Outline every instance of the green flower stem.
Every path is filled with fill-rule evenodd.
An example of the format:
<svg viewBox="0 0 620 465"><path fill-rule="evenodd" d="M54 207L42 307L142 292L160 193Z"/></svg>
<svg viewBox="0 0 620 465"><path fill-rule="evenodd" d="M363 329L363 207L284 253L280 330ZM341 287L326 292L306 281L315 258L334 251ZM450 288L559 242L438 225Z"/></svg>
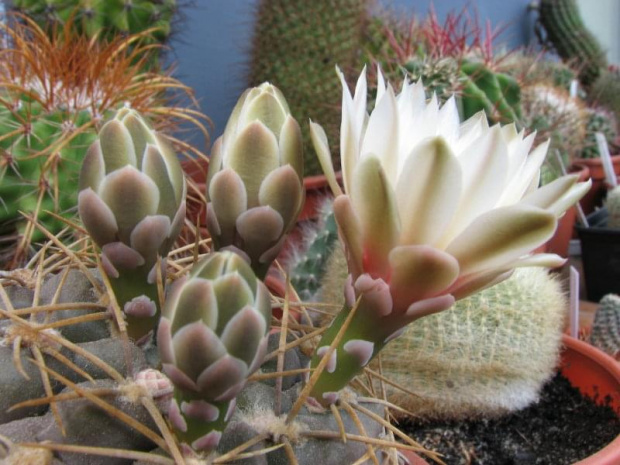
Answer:
<svg viewBox="0 0 620 465"><path fill-rule="evenodd" d="M386 319L379 316L373 311L371 302L362 296L357 310L339 343L335 348L336 354L335 368L331 374L327 368L322 372L309 394L325 407L334 402L334 396L330 393L336 393L345 387L355 376L359 374L370 360L375 357L384 346L386 337L393 332L388 326L392 326ZM311 361L311 369L316 368L325 354L317 354L322 347L329 347L337 336L344 322L350 313L352 308L345 305L323 336ZM354 340L367 341L373 343L372 353L366 362L361 365L359 357L345 350L345 345L349 342Z"/></svg>
<svg viewBox="0 0 620 465"><path fill-rule="evenodd" d="M123 310L126 303L137 297L144 295L155 303L157 311L152 317L136 317L125 314L126 318L128 336L135 341L139 340L155 329L160 317L160 308L158 294L157 284L148 284L147 278L151 266L141 266L133 270L126 270L120 271L118 278L109 278L113 291L120 309Z"/></svg>
<svg viewBox="0 0 620 465"><path fill-rule="evenodd" d="M209 402L209 404L215 407L219 410L219 414L216 420L212 421L208 421L198 418L194 418L188 415L181 413L182 416L187 425L187 431L180 431L173 423L173 428L177 437L181 443L185 443L189 445L202 438L206 435L214 431L219 432L223 432L228 423L227 412L232 401L223 401L221 402ZM174 393L174 397L179 407L194 400L201 401L203 400L200 394L175 388Z"/></svg>

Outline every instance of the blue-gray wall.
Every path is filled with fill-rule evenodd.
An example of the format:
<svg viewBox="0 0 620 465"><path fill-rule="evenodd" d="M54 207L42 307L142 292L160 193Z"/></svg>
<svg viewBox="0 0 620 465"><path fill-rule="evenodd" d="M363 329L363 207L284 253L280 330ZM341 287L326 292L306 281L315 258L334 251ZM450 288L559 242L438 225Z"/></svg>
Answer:
<svg viewBox="0 0 620 465"><path fill-rule="evenodd" d="M195 0L194 5L184 9L186 17L172 43L172 58L177 64L176 76L195 90L203 111L212 118L215 126L212 132L212 137L217 137L222 131L229 114L238 96L245 88L244 72L252 34L253 14L258 0ZM459 11L468 5L471 12L477 12L482 23L489 19L494 26L501 24L507 27L501 38L511 46L525 45L531 38L531 15L527 11L528 0L480 0L476 1L436 0L433 5L441 21L449 11ZM409 12L415 11L419 15L425 15L432 1L426 0L381 0L385 4Z"/></svg>

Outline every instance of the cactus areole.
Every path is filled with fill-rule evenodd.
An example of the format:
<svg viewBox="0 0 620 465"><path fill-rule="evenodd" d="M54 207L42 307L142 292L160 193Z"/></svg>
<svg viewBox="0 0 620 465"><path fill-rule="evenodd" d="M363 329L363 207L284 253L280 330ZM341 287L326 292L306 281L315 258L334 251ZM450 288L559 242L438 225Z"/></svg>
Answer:
<svg viewBox="0 0 620 465"><path fill-rule="evenodd" d="M541 167L548 144L542 144L529 153L535 136L517 132L514 125L490 127L482 111L461 124L453 97L440 107L435 97L427 103L423 85L405 82L398 97L378 70L378 88L375 108L368 117L365 70L360 76L353 96L343 78L341 145L344 194L337 185L325 133L318 124L310 123L314 144L335 195L334 212L346 251L350 276L345 288L345 307L326 332L311 363L316 368L324 356L329 358L310 395L325 406L335 401L340 390L391 340L399 335L408 324L421 317L447 309L457 300L506 279L515 268L526 266L559 266L565 261L557 255L530 253L553 235L559 217L589 189L590 183L577 183L577 176L566 176L538 189ZM354 308L355 312L343 330L342 325ZM340 331L339 342L329 349Z"/></svg>

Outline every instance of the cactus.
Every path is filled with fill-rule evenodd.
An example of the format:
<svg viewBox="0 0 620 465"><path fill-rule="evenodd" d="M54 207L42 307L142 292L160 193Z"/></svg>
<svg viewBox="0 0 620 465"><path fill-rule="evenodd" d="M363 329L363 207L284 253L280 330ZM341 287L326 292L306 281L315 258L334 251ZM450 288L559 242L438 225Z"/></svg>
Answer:
<svg viewBox="0 0 620 465"><path fill-rule="evenodd" d="M340 83L334 71L335 64L347 71L359 68L359 47L365 22L368 0L335 0L311 2L303 0L260 0L257 12L249 73L249 85L255 86L264 81L269 81L281 89L287 97L293 117L303 123L306 175L315 175L323 173L311 145L306 123L309 118L322 121L330 137L336 138L340 128L340 116L338 103L341 97ZM334 151L333 156L337 160L338 154Z"/></svg>
<svg viewBox="0 0 620 465"><path fill-rule="evenodd" d="M179 162L175 154L162 137L149 128L136 111L124 109L118 112L115 118L104 125L99 134L99 139L91 145L84 160L80 174L80 191L78 197L78 210L85 227L93 240L100 248L103 267L111 283L117 301L127 318L129 336L139 341L153 330L159 318L158 276L165 260L184 223L186 211L186 182Z"/></svg>
<svg viewBox="0 0 620 465"><path fill-rule="evenodd" d="M582 158L599 158L600 155L596 138L596 133L599 132L603 133L612 152L617 143L617 121L613 113L601 107L595 107L586 109L586 129L585 138L582 149L579 155Z"/></svg>
<svg viewBox="0 0 620 465"><path fill-rule="evenodd" d="M519 121L521 117L520 96L520 88L515 79L503 73L495 72L490 69L483 63L465 60L460 66L460 73L463 79L461 94L462 109L464 119L469 118L479 111L483 109L492 122L500 122L507 123Z"/></svg>
<svg viewBox="0 0 620 465"><path fill-rule="evenodd" d="M588 87L593 84L607 65L604 51L594 36L585 26L579 12L576 0L541 0L539 8L539 20L547 34L547 41L551 43L561 58L566 61L575 60L579 66L579 78L582 84Z"/></svg>
<svg viewBox="0 0 620 465"><path fill-rule="evenodd" d="M148 47L139 45L129 51L128 46L137 40L135 36L114 39L106 44L92 41L76 33L68 23L50 37L31 20L19 16L20 21L12 20L2 25L2 31L9 39L10 48L4 49L0 75L0 233L3 237L0 262L15 266L27 257L31 243L41 240L45 235L21 218L20 211L32 216L54 235L66 225L44 211L71 218L75 211L79 167L86 151L104 120L121 106L131 107L151 118L155 127L168 133L191 113L191 119L203 130L200 113L171 103L181 104L192 93L178 81L166 75L144 72L142 65L148 58ZM175 90L161 91L166 86Z"/></svg>
<svg viewBox="0 0 620 465"><path fill-rule="evenodd" d="M151 28L157 28L149 34L149 42L165 42L171 31L171 22L176 12L176 0L16 0L13 2L16 10L32 18L44 29L50 26L65 24L71 18L74 25L80 33L85 33L89 38L97 35L107 37L136 34Z"/></svg>
<svg viewBox="0 0 620 465"><path fill-rule="evenodd" d="M620 360L620 296L613 294L608 294L602 298L594 316L594 320L588 342L615 358Z"/></svg>
<svg viewBox="0 0 620 465"><path fill-rule="evenodd" d="M610 111L614 114L616 120L620 119L620 70L617 69L613 70L604 70L589 90L588 96L591 103L596 106L601 106Z"/></svg>
<svg viewBox="0 0 620 465"><path fill-rule="evenodd" d="M493 416L524 407L535 400L543 383L553 375L559 351L566 304L559 281L545 270L536 268L516 269L511 278L479 293L459 301L449 310L423 318L408 327L404 334L387 345L381 353L383 375L414 393L415 396L386 385L389 400L411 412L427 417L460 419L468 417ZM341 295L347 272L343 251L338 248L330 259L330 265L323 281L321 293L325 296Z"/></svg>
<svg viewBox="0 0 620 465"><path fill-rule="evenodd" d="M338 234L337 227L333 213L332 199L327 198L319 208L317 220L304 228L302 243L299 248L291 253L288 265L291 283L302 301L317 301L317 293L324 272L333 247L337 246ZM324 301L333 302L328 300Z"/></svg>
<svg viewBox="0 0 620 465"><path fill-rule="evenodd" d="M570 164L570 160L580 153L586 134L586 121L587 113L582 102L578 99L570 97L568 91L552 85L537 84L522 88L522 115L521 124L531 130L536 132L536 139L539 143L550 139L550 155L546 159L541 171L541 184L547 184L563 174L554 154L558 150L566 167Z"/></svg>
<svg viewBox="0 0 620 465"><path fill-rule="evenodd" d="M607 209L608 213L608 218L607 225L609 228L620 229L620 186L616 186L608 192L605 205Z"/></svg>

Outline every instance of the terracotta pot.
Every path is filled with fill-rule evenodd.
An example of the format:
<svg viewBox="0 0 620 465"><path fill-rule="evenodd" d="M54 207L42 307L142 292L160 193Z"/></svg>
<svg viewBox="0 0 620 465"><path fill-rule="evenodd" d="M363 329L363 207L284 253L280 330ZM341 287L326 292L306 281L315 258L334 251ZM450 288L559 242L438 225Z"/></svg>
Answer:
<svg viewBox="0 0 620 465"><path fill-rule="evenodd" d="M559 221L555 234L546 244L544 251L557 254L563 257L568 257L568 250L570 241L574 233L574 227L577 214L576 206L569 209ZM569 174L579 174L578 182L585 182L590 176L590 172L588 167L584 165L573 165L569 171Z"/></svg>
<svg viewBox="0 0 620 465"><path fill-rule="evenodd" d="M269 290L273 295L281 298L285 297L286 288L286 284L281 278L276 276L272 274L268 274L264 281L265 284ZM289 307L289 312L295 319L299 321L300 317L300 313L298 309L299 308ZM282 309L278 308L277 309L273 309L272 314L276 319L281 320L283 313ZM296 301L295 297L291 292L290 297L290 301Z"/></svg>
<svg viewBox="0 0 620 465"><path fill-rule="evenodd" d="M602 163L601 158L584 159L576 158L573 165L578 165L587 166L590 172L590 176L592 180L592 187L588 193L582 199L580 203L586 215L594 211L595 207L601 205L606 193L605 186L605 174ZM611 157L616 176L620 175L620 154Z"/></svg>
<svg viewBox="0 0 620 465"><path fill-rule="evenodd" d="M563 335L563 343L565 347L561 357L561 372L569 380L571 384L579 389L582 394L593 399L597 402L603 402L606 397L610 397L610 405L620 417L620 364L611 357L589 344L566 335ZM620 465L620 435L615 440L596 453L576 463L575 465Z"/></svg>
<svg viewBox="0 0 620 465"><path fill-rule="evenodd" d="M298 221L303 221L316 218L318 208L322 199L329 196L333 196L325 175L316 175L314 176L305 177L303 182L306 193L305 203L301 213L299 216ZM342 173L337 171L336 176L339 183L342 179Z"/></svg>

